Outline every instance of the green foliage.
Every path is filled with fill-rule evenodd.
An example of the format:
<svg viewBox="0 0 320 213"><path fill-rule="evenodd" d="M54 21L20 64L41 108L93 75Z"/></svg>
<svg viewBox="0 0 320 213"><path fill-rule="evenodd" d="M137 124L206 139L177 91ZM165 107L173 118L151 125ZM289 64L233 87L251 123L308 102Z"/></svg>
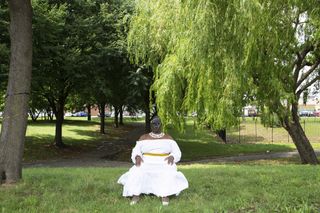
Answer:
<svg viewBox="0 0 320 213"><path fill-rule="evenodd" d="M245 103L255 99L261 108L267 107L270 113L277 113L280 118L290 117L290 104L296 104L300 95L297 91L308 84L304 82L299 86L293 72L297 57L296 53L302 51L310 45L315 47L308 57L310 63L315 63L319 58L318 38L319 34L319 2L315 0L309 1L288 0L284 1L246 1L234 0L230 1L208 0L191 1L145 0L139 0L136 6L136 13L132 20L129 35L129 50L135 63L145 63L155 68L156 76L153 88L156 92L159 112L166 125L171 122L177 125L181 124L186 113L197 112L199 121L210 124L216 130L236 124L236 119ZM308 79L312 80L314 75L310 75ZM303 19L308 20L305 24Z"/></svg>
<svg viewBox="0 0 320 213"><path fill-rule="evenodd" d="M266 108L265 107L261 113L260 119L261 117L261 122L264 126L271 127L281 127L281 123L277 114L276 113L272 113Z"/></svg>
<svg viewBox="0 0 320 213"><path fill-rule="evenodd" d="M89 30L86 33L86 39L84 42L82 51L83 63L82 67L86 72L88 77L83 83L81 87L76 92L75 96L79 96L84 102L90 100L90 102L108 102L108 103L118 107L127 104L129 91L128 83L129 72L134 69L127 58L126 45L126 37L128 29L127 25L133 9L132 1L109 1L104 3L96 2L96 11L91 14L88 25Z"/></svg>
<svg viewBox="0 0 320 213"><path fill-rule="evenodd" d="M33 98L44 96L52 106L65 102L65 98L72 96L71 101L76 103L67 104L69 108L81 108L86 104L93 104L96 100L98 102L102 99L107 99L118 105L118 102L125 100L127 92L126 76L131 69L129 62L126 58L126 39L127 23L129 19L132 8L131 1L123 1L125 2L114 1L102 2L94 0L87 0L64 2L66 1L56 1L34 0L34 10L34 69L33 90L34 94Z"/></svg>
<svg viewBox="0 0 320 213"><path fill-rule="evenodd" d="M72 80L76 77L72 74L76 73L75 60L78 55L77 50L74 48L70 47L70 35L67 31L67 4L56 5L52 5L43 0L34 0L33 3L33 71L31 102L39 102L39 100L34 100L42 96L52 105L56 105L54 101L65 94L65 90L69 90L72 84Z"/></svg>
<svg viewBox="0 0 320 213"><path fill-rule="evenodd" d="M9 34L9 16L8 5L7 1L0 1L0 111L2 111L4 106L4 100L5 92L7 84L9 68L9 58L10 50L9 43L10 45L9 39L10 41Z"/></svg>

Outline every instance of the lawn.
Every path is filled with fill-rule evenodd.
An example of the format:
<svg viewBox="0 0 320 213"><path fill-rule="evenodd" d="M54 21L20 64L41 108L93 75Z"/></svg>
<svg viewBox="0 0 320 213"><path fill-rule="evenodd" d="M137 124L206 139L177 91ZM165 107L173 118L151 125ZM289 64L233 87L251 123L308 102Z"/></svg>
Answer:
<svg viewBox="0 0 320 213"><path fill-rule="evenodd" d="M240 119L240 127L238 126L228 129L229 135L228 140L233 143L256 143L260 142L269 143L286 143L292 144L292 140L285 129L281 127L276 127L272 128L263 126L260 122L259 118L245 117ZM310 141L320 147L320 117L302 117L300 121L301 125Z"/></svg>
<svg viewBox="0 0 320 213"><path fill-rule="evenodd" d="M275 137L272 143L268 138L272 129L264 127L250 118L246 118L241 124L241 137L246 139L238 142L239 134L236 128L227 131L228 144L224 144L213 132L205 129L197 130L194 128L192 120L188 121L185 131L181 132L169 128L168 133L171 134L178 143L182 151L182 161L196 160L221 156L229 156L256 153L287 151L296 150L292 141L278 140L280 138L288 138L287 133L281 128L274 128L273 130ZM55 125L53 122L40 120L36 122L29 121L27 131L27 136L25 146L24 162L43 160L67 158L75 157L82 153L90 151L94 149L103 141L115 141L122 138L128 133L136 128L133 124L138 123L143 124L141 119L136 120L128 119L125 120L125 125L115 129L110 118L106 119L106 135L99 134L99 118L95 118L91 121L86 121L86 118L76 118L68 117L65 121L63 127L63 141L70 147L67 149L59 149L51 145L54 139ZM320 126L320 120L313 118L306 121L305 128L311 139L318 137ZM115 160L130 161L130 155L132 147L128 147L113 159ZM312 144L315 149L320 149L320 142L313 139ZM256 128L259 136L255 136Z"/></svg>
<svg viewBox="0 0 320 213"><path fill-rule="evenodd" d="M63 128L63 142L69 147L66 149L59 149L52 145L55 133L55 123L48 121L40 120L36 122L29 121L27 129L26 138L24 158L25 161L44 160L62 158L68 158L76 156L81 153L88 152L94 149L103 141L110 141L119 139L123 135L134 128L134 127L129 124L117 129L113 127L110 120L107 120L105 130L107 134L104 135L99 133L99 123L96 118L92 121L88 121L83 118L72 118L70 117L64 121Z"/></svg>
<svg viewBox="0 0 320 213"><path fill-rule="evenodd" d="M294 147L287 144L276 143L272 144L267 142L251 143L229 143L225 144L212 132L208 130L204 129L199 130L195 130L191 124L188 124L184 132L182 133L174 129L169 129L168 131L178 143L182 152L183 156L182 160L194 160L213 157L222 156L227 156L240 155L254 153L276 152L283 151L291 151L295 149Z"/></svg>
<svg viewBox="0 0 320 213"><path fill-rule="evenodd" d="M136 206L129 206L129 199L121 197L122 187L116 183L119 176L127 170L127 168L36 168L23 170L23 179L17 186L6 186L0 187L0 212L7 212L136 212L237 212L320 212L320 206L319 194L320 188L320 167L300 165L199 165L191 166L179 166L179 170L184 173L189 182L189 188L181 193L179 197L173 197L169 206L162 207L159 198L152 196L144 196Z"/></svg>

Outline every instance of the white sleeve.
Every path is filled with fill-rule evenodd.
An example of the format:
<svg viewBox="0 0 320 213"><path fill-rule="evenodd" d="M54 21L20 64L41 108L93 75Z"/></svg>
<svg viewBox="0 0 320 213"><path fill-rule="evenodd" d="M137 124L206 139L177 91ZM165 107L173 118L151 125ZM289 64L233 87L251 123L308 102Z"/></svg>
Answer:
<svg viewBox="0 0 320 213"><path fill-rule="evenodd" d="M171 153L170 155L174 157L174 162L176 163L180 161L181 157L181 152L179 147L175 141L173 139L171 142Z"/></svg>
<svg viewBox="0 0 320 213"><path fill-rule="evenodd" d="M141 158L142 157L141 146L141 142L139 141L137 141L135 146L132 151L131 158L133 163L135 164L136 162L135 158L138 154Z"/></svg>

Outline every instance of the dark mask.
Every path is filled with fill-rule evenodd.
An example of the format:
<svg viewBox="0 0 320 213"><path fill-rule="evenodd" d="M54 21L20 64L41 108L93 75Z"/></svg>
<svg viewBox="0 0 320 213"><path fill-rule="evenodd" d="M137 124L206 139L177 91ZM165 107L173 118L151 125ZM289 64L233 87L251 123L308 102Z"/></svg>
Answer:
<svg viewBox="0 0 320 213"><path fill-rule="evenodd" d="M160 118L156 116L157 117L154 117L151 121L151 130L152 132L157 134L161 133L161 122Z"/></svg>

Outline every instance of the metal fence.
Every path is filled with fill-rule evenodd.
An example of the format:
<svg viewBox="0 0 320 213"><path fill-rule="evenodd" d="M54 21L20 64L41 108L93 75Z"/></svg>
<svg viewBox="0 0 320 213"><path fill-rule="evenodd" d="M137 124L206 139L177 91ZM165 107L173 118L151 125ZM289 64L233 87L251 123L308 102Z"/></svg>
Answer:
<svg viewBox="0 0 320 213"><path fill-rule="evenodd" d="M277 142L286 143L292 143L292 140L288 133L284 128L280 127L275 127L272 125L269 127L262 125L259 117L240 117L239 120L239 124L235 127L227 129L227 143L257 143L261 142L266 143L266 142L271 143L279 143ZM300 123L311 143L312 142L320 142L320 117L302 117Z"/></svg>

